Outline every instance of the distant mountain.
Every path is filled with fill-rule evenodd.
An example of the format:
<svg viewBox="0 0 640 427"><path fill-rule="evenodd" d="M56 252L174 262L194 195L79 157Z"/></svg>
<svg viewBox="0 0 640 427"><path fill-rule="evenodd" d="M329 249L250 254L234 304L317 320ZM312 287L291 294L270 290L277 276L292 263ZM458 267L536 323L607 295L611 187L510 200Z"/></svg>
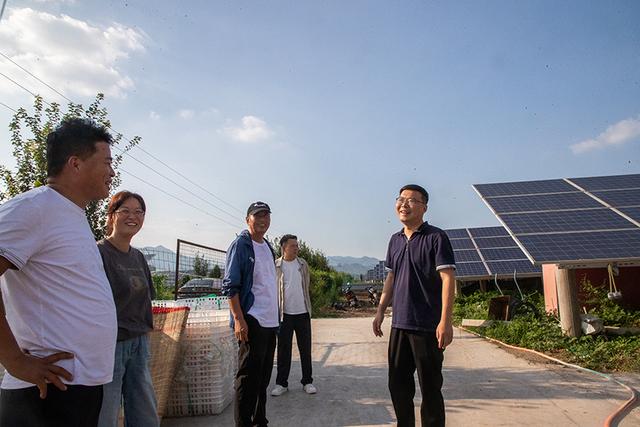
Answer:
<svg viewBox="0 0 640 427"><path fill-rule="evenodd" d="M370 257L359 257L359 258L347 256L328 256L329 265L339 271L354 275L366 274L368 270L372 269L379 261L378 259Z"/></svg>

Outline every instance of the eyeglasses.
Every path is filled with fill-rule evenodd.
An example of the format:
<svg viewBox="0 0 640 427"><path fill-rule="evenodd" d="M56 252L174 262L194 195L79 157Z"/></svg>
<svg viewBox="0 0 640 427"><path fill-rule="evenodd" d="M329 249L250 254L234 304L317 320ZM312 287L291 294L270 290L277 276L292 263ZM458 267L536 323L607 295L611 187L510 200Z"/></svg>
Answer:
<svg viewBox="0 0 640 427"><path fill-rule="evenodd" d="M395 200L397 205L402 205L406 204L413 207L414 206L418 204L426 204L418 199L412 198L397 197Z"/></svg>
<svg viewBox="0 0 640 427"><path fill-rule="evenodd" d="M129 214L133 214L136 216L141 217L145 215L145 211L140 209L135 209L137 210L132 211L126 208L122 208L114 211L116 213L121 214L124 216L128 216Z"/></svg>

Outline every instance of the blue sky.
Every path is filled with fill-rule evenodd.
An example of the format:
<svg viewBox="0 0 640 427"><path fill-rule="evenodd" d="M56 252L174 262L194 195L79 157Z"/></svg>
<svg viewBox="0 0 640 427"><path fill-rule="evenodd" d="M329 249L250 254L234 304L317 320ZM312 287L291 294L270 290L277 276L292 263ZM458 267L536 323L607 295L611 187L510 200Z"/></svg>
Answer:
<svg viewBox="0 0 640 427"><path fill-rule="evenodd" d="M123 187L140 192L147 200L149 216L135 244L175 246L176 237L224 249L242 227L247 205L256 199L271 203L273 236L290 231L327 254L384 257L389 235L400 228L393 204L399 186L415 182L427 187L432 197L426 219L443 228L488 226L499 224L472 189L470 184L640 172L640 3L633 1L603 2L558 2L296 1L135 2L115 1L9 1L0 25L0 50L72 99L87 103L97 91L105 92L113 127L128 136L141 135L143 148L208 190L204 192L136 149L130 154L199 195L194 197L128 158L122 168L164 189L163 193L123 173ZM50 100L61 100L58 96L0 57L0 70ZM0 76L0 100L11 107L30 106L31 97ZM7 126L0 126L0 162L11 165ZM169 197L165 192L178 196L224 222ZM12 112L0 105L0 123L8 123Z"/></svg>

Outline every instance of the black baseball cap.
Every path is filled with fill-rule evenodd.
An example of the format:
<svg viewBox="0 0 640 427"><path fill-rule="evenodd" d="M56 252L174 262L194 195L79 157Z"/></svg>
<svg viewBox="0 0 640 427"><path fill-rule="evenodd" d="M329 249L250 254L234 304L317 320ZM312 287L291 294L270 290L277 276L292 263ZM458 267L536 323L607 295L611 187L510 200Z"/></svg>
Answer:
<svg viewBox="0 0 640 427"><path fill-rule="evenodd" d="M263 211L271 212L269 205L263 202L259 201L252 203L249 207L247 211L247 216L249 216L257 213Z"/></svg>

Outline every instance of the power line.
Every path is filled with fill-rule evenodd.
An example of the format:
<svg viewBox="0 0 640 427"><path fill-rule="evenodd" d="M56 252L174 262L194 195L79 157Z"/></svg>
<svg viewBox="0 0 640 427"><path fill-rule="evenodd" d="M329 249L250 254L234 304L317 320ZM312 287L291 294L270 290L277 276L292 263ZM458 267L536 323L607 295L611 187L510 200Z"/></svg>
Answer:
<svg viewBox="0 0 640 427"><path fill-rule="evenodd" d="M237 229L239 225L233 224L196 206L172 194L167 192L163 189L127 171L120 167L119 170L146 184L168 196L173 198L201 212Z"/></svg>
<svg viewBox="0 0 640 427"><path fill-rule="evenodd" d="M136 148L142 151L181 177L199 188L204 191L208 194L226 205L239 212L242 213L242 211L236 207L228 203L197 183L187 177L180 172L168 165L164 162L145 150L136 144Z"/></svg>
<svg viewBox="0 0 640 427"><path fill-rule="evenodd" d="M233 218L236 218L236 216L232 214L217 206L196 194L189 189L185 187L164 175L130 154L126 151L116 146L113 146L118 150L124 154L131 158L156 174L162 177L175 185L185 191L203 201L218 210L228 215Z"/></svg>
<svg viewBox="0 0 640 427"><path fill-rule="evenodd" d="M116 147L120 151L167 180L206 203L232 217L236 216L217 206L187 189L143 162L126 151ZM208 194L239 212L241 211L209 191L184 175L144 149L137 147L142 151L181 177L204 191ZM54 88L41 79L11 60L9 60L21 69L29 74L62 96L70 102L73 102ZM0 71L0 75L2 76L33 96L37 97L38 95ZM108 128L124 137L126 141L131 142L128 138L110 126ZM209 215L230 225L230 223L217 217L217 216L210 214ZM52 105L41 97L40 97L45 104ZM3 105L17 113L17 111L3 104ZM3 57L8 58L1 51L0 53ZM203 210L198 208L198 210Z"/></svg>
<svg viewBox="0 0 640 427"><path fill-rule="evenodd" d="M4 77L8 80L27 92L31 94L33 97L37 97L38 95L22 85L10 77L5 74L1 72L0 71L0 75ZM52 105L46 101L43 98L43 102L44 102L48 105Z"/></svg>
<svg viewBox="0 0 640 427"><path fill-rule="evenodd" d="M211 196L238 212L242 213L242 211L209 191L174 168L164 162L146 150L136 145L137 148L154 159L173 172L197 187L204 191ZM25 68L11 59L6 55L0 51L0 55L2 56L18 67L61 96L69 102L72 103L74 102L59 91ZM0 72L0 74L29 93L36 98L37 95L14 80ZM217 207L216 208L231 216L235 216ZM109 126L108 127L113 131L122 135L121 133ZM43 99L44 103L50 104ZM125 136L125 140L129 141Z"/></svg>
<svg viewBox="0 0 640 427"><path fill-rule="evenodd" d="M0 51L0 55L31 76L49 88L69 102L72 103L74 102L62 93L25 68L13 60L5 54L1 52Z"/></svg>
<svg viewBox="0 0 640 427"><path fill-rule="evenodd" d="M18 111L4 103L0 101L0 105L1 105L14 112L14 113L18 113Z"/></svg>

